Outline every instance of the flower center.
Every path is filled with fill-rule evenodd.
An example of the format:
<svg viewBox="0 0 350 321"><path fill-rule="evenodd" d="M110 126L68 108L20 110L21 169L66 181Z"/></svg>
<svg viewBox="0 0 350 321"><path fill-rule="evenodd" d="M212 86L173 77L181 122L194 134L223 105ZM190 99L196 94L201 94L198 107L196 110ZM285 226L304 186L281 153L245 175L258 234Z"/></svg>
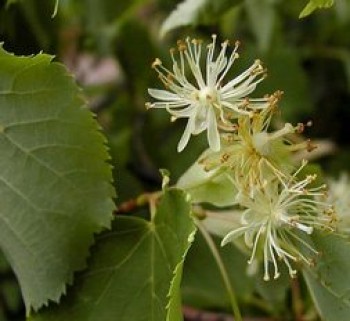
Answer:
<svg viewBox="0 0 350 321"><path fill-rule="evenodd" d="M269 155L271 151L270 140L269 134L265 132L261 132L256 134L252 136L253 145L254 147L259 154L263 156L267 156Z"/></svg>
<svg viewBox="0 0 350 321"><path fill-rule="evenodd" d="M267 156L271 155L272 152L271 147L271 142L276 140L281 139L286 135L290 134L295 132L295 128L290 124L286 123L284 127L274 132L270 133L263 131L253 135L252 141L255 148L259 154L266 157Z"/></svg>
<svg viewBox="0 0 350 321"><path fill-rule="evenodd" d="M196 99L202 104L210 104L216 101L217 99L217 91L215 88L209 87L204 87L196 93Z"/></svg>

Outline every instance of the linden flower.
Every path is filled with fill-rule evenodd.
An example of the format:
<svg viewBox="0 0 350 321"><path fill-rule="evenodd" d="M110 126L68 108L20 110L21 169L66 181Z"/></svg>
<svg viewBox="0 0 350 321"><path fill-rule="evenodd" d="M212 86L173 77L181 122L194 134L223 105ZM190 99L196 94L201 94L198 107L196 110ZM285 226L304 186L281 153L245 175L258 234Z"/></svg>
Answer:
<svg viewBox="0 0 350 321"><path fill-rule="evenodd" d="M264 280L270 280L270 263L272 263L274 280L280 276L277 260L283 261L288 268L291 277L295 276L296 272L291 263L301 261L309 265L313 265L313 260L302 253L306 251L318 255L317 251L303 238L302 234L312 234L314 228L332 230L331 225L334 219L334 212L332 206L318 199L325 196L324 186L316 188L305 188L314 180L316 176L307 176L303 181L295 181L295 177L306 164L306 161L293 176L294 177L286 182L280 181L269 182L262 187L256 187L254 198L242 193L237 196L238 203L247 208L243 213L241 219L242 226L233 230L226 235L222 241L222 246L244 235L245 244L252 250L248 264L252 264L256 257L257 252L262 251L264 266Z"/></svg>
<svg viewBox="0 0 350 321"><path fill-rule="evenodd" d="M337 226L341 232L350 233L350 180L347 174L344 173L336 180L333 179L329 180L328 202L334 204L335 209L338 215L338 219Z"/></svg>
<svg viewBox="0 0 350 321"><path fill-rule="evenodd" d="M292 143L288 138L288 135L302 132L304 128L303 123L293 127L290 123L286 123L283 128L271 132L267 132L277 103L281 96L281 92L277 92L268 98L270 106L259 113L255 113L252 117L240 117L238 120L237 132L223 135L223 146L220 152L212 153L202 158L199 162L203 165L206 171L224 167L228 168L232 173L234 180L240 184L239 188L249 192L254 185L261 185L264 181L277 176L282 178L289 176L294 168L290 160L290 153L302 149L312 150L313 146L308 141L296 144Z"/></svg>
<svg viewBox="0 0 350 321"><path fill-rule="evenodd" d="M228 40L222 43L220 52L216 55L214 54L216 45L216 36L212 35L212 41L206 48L205 68L201 68L202 52L202 41L188 38L184 41L178 41L178 59L175 55L175 49L171 49L172 70L167 69L158 58L153 62L152 66L157 72L166 89L167 90L152 89L148 91L151 96L159 101L145 104L147 108L165 108L171 115L173 121L179 118L188 118L187 124L183 134L178 144L178 151L181 152L187 145L191 135L197 135L207 130L207 137L210 148L215 151L220 151L220 141L219 130L232 131L236 129L229 120L240 115L251 115L254 110L260 110L268 107L268 99L264 98L247 100L247 96L254 91L258 83L263 80L265 73L260 61L256 60L249 68L236 77L224 83L225 77L231 68L234 62L239 56L237 52L240 43L236 42L231 54L227 54L229 44ZM185 74L189 68L190 78Z"/></svg>

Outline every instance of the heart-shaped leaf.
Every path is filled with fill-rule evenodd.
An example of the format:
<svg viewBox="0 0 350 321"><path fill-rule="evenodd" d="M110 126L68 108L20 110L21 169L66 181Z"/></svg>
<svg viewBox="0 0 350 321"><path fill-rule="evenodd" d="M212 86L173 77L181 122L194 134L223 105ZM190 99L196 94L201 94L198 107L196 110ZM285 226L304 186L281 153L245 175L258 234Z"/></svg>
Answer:
<svg viewBox="0 0 350 321"><path fill-rule="evenodd" d="M51 300L58 301L67 284L72 282L73 272L84 267L89 248L93 241L93 234L110 225L111 215L114 205L112 199L114 192L110 183L111 179L110 166L105 162L108 158L103 139L91 114L86 107L79 90L71 77L62 65L51 62L52 57L42 54L31 57L17 57L8 53L0 47L0 196L0 245L18 278L28 313L32 307L36 310Z"/></svg>
<svg viewBox="0 0 350 321"><path fill-rule="evenodd" d="M179 292L183 261L194 236L195 227L190 215L190 204L187 200L184 192L172 189L166 192L161 200L154 218L151 222L136 217L117 217L112 230L106 232L98 237L92 251L88 269L77 277L74 287L70 289L67 297L63 299L59 306L52 306L31 317L30 321L58 321L65 320L84 321L88 320L109 321L113 320L124 321L182 321L180 293Z"/></svg>

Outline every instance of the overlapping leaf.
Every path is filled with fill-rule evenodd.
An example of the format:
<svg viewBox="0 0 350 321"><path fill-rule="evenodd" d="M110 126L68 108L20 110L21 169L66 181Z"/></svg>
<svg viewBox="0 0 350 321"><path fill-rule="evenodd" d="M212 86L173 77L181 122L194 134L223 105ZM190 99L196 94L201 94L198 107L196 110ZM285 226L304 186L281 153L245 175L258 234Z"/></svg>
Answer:
<svg viewBox="0 0 350 321"><path fill-rule="evenodd" d="M203 309L230 309L229 297L219 270L217 265L204 239L201 235L197 235L196 239L188 254L185 264L183 283L183 292L184 302L188 305ZM214 237L213 238L228 273L229 278L238 298L243 300L249 297L252 293L254 289L254 279L247 275L247 257L241 252L231 243L224 247L220 247L220 238Z"/></svg>
<svg viewBox="0 0 350 321"><path fill-rule="evenodd" d="M150 222L134 217L118 217L115 222L113 230L105 233L98 237L92 252L88 270L78 276L75 285L69 292L67 297L61 302L60 306L54 306L32 317L31 321L59 321L63 320L86 321L109 321L113 320L124 321L175 321L182 320L179 287L184 257L192 240L195 229L190 214L190 205L184 193L178 190L170 190L165 193L159 204L154 220Z"/></svg>
<svg viewBox="0 0 350 321"><path fill-rule="evenodd" d="M305 269L304 275L318 310L323 319L327 321L345 321L350 320L350 262L349 258L350 244L349 240L339 236L333 235L314 235L313 239L316 248L320 251L321 255L315 268Z"/></svg>
<svg viewBox="0 0 350 321"><path fill-rule="evenodd" d="M65 290L66 284L72 282L73 272L84 267L89 248L93 241L93 234L110 224L113 207L110 167L105 162L108 157L103 139L72 78L61 64L51 62L52 57L42 54L32 57L17 57L9 54L0 48L0 232L0 245L17 275L28 313L31 308L38 309L49 300L57 301Z"/></svg>

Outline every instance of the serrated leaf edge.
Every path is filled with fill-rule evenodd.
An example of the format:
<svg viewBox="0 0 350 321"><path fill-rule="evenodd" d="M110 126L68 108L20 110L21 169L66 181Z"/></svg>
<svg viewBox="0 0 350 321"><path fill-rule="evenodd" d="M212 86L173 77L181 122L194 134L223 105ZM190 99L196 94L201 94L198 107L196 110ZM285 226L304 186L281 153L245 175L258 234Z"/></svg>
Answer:
<svg viewBox="0 0 350 321"><path fill-rule="evenodd" d="M32 309L35 313L41 308L48 306L50 302L59 303L62 296L67 294L67 286L73 285L74 275L76 272L84 270L87 266L87 260L91 253L91 248L95 241L95 235L99 233L104 229L110 229L113 217L113 211L112 209L109 219L108 224L99 226L95 231L93 231L90 238L87 237L87 250L84 254L83 259L68 273L65 281L61 288L56 291L49 296L40 304L36 305L32 304L28 304L26 299L24 298L26 309L26 314L29 318ZM42 58L45 65L55 64L61 67L63 71L62 77L66 77L69 82L69 86L71 86L72 90L76 91L76 98L80 105L80 109L85 108L87 105L87 101L83 95L83 91L81 87L78 86L73 75L68 70L64 64L52 61L56 57L54 56L42 53L30 55L16 55L4 49L4 42L0 42L0 53L5 55L22 59L37 59ZM110 173L110 194L109 199L111 200L116 197L115 190L113 186L113 177L111 173L113 166L108 161L112 159L108 152L107 139L102 133L102 128L96 121L96 116L86 107L86 111L89 114L91 129L95 129L95 135L98 135L102 145L103 145L103 159L100 160L105 163Z"/></svg>

